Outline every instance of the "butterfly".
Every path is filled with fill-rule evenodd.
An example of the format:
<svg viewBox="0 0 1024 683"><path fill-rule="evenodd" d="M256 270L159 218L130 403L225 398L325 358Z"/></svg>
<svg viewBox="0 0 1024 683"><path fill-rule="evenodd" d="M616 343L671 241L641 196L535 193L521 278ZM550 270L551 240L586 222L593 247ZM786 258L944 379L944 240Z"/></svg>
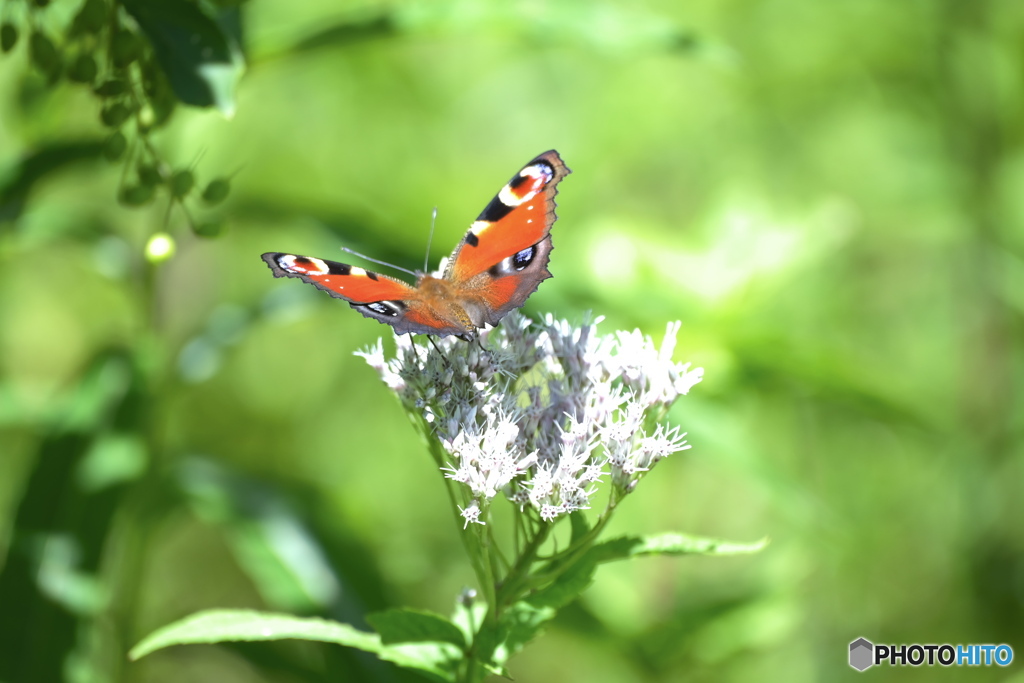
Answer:
<svg viewBox="0 0 1024 683"><path fill-rule="evenodd" d="M531 160L502 188L481 213L447 260L442 277L418 272L415 285L351 265L310 257L278 252L265 253L261 256L276 276L298 278L347 302L364 316L392 326L397 334L420 333L444 337L452 335L467 341L474 340L478 330L488 324L495 325L509 312L522 306L543 280L552 276L547 267L552 247L550 232L556 218L554 201L559 181L571 172L555 150L550 150Z"/></svg>

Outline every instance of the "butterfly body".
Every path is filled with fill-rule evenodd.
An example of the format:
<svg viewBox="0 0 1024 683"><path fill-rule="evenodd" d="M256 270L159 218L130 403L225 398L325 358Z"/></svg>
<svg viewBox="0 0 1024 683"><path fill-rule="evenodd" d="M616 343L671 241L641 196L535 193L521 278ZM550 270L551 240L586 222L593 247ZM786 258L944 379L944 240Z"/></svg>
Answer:
<svg viewBox="0 0 1024 683"><path fill-rule="evenodd" d="M475 339L477 329L489 324L496 325L504 315L523 304L543 280L552 277L547 268L551 248L550 231L556 217L554 198L558 182L570 172L556 152L552 150L536 157L519 171L485 208L448 259L442 277L420 273L414 286L397 279L338 262L277 252L261 255L276 277L296 277L346 301L365 316L393 326L396 333L426 333L442 337L453 335L465 340Z"/></svg>

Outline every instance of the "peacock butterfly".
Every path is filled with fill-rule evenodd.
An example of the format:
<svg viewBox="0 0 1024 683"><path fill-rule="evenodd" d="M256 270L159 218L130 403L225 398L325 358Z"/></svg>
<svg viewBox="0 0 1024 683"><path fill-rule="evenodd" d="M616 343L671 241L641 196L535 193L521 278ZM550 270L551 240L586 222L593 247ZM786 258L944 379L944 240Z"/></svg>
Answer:
<svg viewBox="0 0 1024 683"><path fill-rule="evenodd" d="M276 252L261 255L276 277L296 277L346 301L364 316L392 326L397 334L422 333L444 337L452 335L470 342L485 324L496 325L507 313L523 305L525 301L551 273L546 269L552 247L550 231L556 218L554 201L559 181L571 172L555 150L551 150L536 157L522 168L487 205L448 259L442 277L417 272L416 286L351 265L316 258Z"/></svg>

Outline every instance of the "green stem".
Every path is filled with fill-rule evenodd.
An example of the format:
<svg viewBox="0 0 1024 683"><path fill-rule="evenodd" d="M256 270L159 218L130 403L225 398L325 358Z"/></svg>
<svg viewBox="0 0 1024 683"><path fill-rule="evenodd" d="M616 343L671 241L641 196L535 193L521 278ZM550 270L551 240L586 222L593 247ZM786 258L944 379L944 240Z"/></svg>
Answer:
<svg viewBox="0 0 1024 683"><path fill-rule="evenodd" d="M495 612L498 617L504 607L514 603L520 596L521 586L527 582L529 571L536 560L539 549L547 539L553 527L553 524L544 524L527 544L504 580L497 590L495 606Z"/></svg>
<svg viewBox="0 0 1024 683"><path fill-rule="evenodd" d="M470 534L464 526L459 508L459 498L456 488L456 483L447 477L443 477L457 529L458 534L465 548L485 599L489 606L494 604L494 582L489 563L485 561L482 553L483 545L476 534L480 533L475 528ZM417 416L416 418L427 441L429 451L439 469L445 467L444 450L440 441L433 433L428 422Z"/></svg>

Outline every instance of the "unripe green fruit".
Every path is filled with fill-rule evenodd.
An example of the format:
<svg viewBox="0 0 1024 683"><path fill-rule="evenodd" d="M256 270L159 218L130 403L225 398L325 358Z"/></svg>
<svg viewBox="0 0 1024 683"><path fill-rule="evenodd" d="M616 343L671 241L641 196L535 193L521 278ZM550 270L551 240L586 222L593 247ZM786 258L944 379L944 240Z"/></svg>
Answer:
<svg viewBox="0 0 1024 683"><path fill-rule="evenodd" d="M138 176L141 184L152 187L160 184L163 182L163 178L156 165L150 164L144 164L139 166L138 171Z"/></svg>
<svg viewBox="0 0 1024 683"><path fill-rule="evenodd" d="M106 127L117 127L124 123L130 114L130 112L124 104L119 103L115 103L104 107L101 111L101 120Z"/></svg>
<svg viewBox="0 0 1024 683"><path fill-rule="evenodd" d="M126 85L124 81L117 79L107 79L93 91L101 97L114 97L123 94L126 90Z"/></svg>
<svg viewBox="0 0 1024 683"><path fill-rule="evenodd" d="M115 67L124 67L132 63L141 55L142 49L142 45L141 41L134 33L125 30L121 30L114 35L111 45L111 58Z"/></svg>
<svg viewBox="0 0 1024 683"><path fill-rule="evenodd" d="M33 32L30 37L29 48L31 61L44 73L52 75L56 73L60 66L60 57L58 52L52 41L44 34L40 32Z"/></svg>
<svg viewBox="0 0 1024 683"><path fill-rule="evenodd" d="M81 83L91 83L95 80L98 71L96 63L91 55L83 54L76 57L72 63L68 71L68 76L70 80Z"/></svg>
<svg viewBox="0 0 1024 683"><path fill-rule="evenodd" d="M140 185L123 186L119 193L119 202L127 206L140 206L150 201L154 195L154 189L152 186Z"/></svg>
<svg viewBox="0 0 1024 683"><path fill-rule="evenodd" d="M224 178L220 178L212 181L207 185L202 194L202 198L207 204L214 205L220 203L228 196L230 189L230 183L228 179Z"/></svg>
<svg viewBox="0 0 1024 683"><path fill-rule="evenodd" d="M206 238L214 238L220 236L224 231L225 227L223 223L219 221L205 221L193 226L194 233L198 236Z"/></svg>
<svg viewBox="0 0 1024 683"><path fill-rule="evenodd" d="M76 27L82 31L88 33L97 33L104 27L107 17L107 7L102 0L86 0L75 20Z"/></svg>
<svg viewBox="0 0 1024 683"><path fill-rule="evenodd" d="M9 52L13 49L17 42L19 35L17 28L13 23L5 22L0 27L0 50L5 53Z"/></svg>
<svg viewBox="0 0 1024 683"><path fill-rule="evenodd" d="M172 195L177 198L183 198L190 192L194 185L194 177L191 171L187 170L178 170L171 176L170 185Z"/></svg>
<svg viewBox="0 0 1024 683"><path fill-rule="evenodd" d="M151 236L146 245L145 250L146 259L152 263L157 264L168 260L174 256L176 249L174 238L169 234L162 231Z"/></svg>
<svg viewBox="0 0 1024 683"><path fill-rule="evenodd" d="M122 157L127 147L127 140L123 133L117 131L107 139L104 145L103 152L104 157L110 161L116 161Z"/></svg>

